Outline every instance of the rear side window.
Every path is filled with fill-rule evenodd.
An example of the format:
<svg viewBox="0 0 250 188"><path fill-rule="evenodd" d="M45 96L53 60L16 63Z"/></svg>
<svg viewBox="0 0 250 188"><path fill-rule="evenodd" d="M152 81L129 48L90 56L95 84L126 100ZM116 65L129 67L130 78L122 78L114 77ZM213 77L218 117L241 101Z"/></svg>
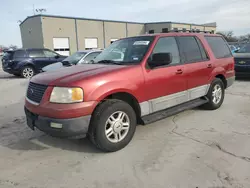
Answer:
<svg viewBox="0 0 250 188"><path fill-rule="evenodd" d="M203 57L205 52L204 49L202 50L200 48L198 43L196 39L196 37L179 37L179 41L182 53L183 54L185 58L185 62L189 63L190 62L196 62L203 61L204 59ZM203 55L202 56L202 52L200 51L203 51Z"/></svg>
<svg viewBox="0 0 250 188"><path fill-rule="evenodd" d="M230 49L223 38L218 36L206 36L205 39L206 39L214 54L216 58L223 58L232 57L232 55Z"/></svg>
<svg viewBox="0 0 250 188"><path fill-rule="evenodd" d="M22 58L26 56L26 54L24 50L18 50L16 51L15 51L14 55L14 59L18 58Z"/></svg>
<svg viewBox="0 0 250 188"><path fill-rule="evenodd" d="M29 53L29 57L35 58L42 57L46 57L43 51L44 50L30 50Z"/></svg>

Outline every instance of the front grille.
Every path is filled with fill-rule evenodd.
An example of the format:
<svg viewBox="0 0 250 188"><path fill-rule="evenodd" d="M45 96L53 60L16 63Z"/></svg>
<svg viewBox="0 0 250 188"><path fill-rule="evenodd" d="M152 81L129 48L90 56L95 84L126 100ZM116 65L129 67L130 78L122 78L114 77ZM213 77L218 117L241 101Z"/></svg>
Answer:
<svg viewBox="0 0 250 188"><path fill-rule="evenodd" d="M34 83L30 82L27 90L27 98L32 101L38 103L40 103L45 92L47 88L47 86Z"/></svg>

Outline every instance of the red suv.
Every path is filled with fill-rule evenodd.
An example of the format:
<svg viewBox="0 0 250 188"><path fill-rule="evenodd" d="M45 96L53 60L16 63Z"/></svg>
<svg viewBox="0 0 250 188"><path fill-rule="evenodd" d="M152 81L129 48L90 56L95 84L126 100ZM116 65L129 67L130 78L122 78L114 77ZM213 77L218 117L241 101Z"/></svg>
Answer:
<svg viewBox="0 0 250 188"><path fill-rule="evenodd" d="M28 126L34 130L34 126L52 136L67 137L79 137L87 135L95 146L105 151L116 151L126 146L132 140L137 124L146 124L166 117L187 109L199 106L212 110L219 108L223 102L226 88L232 85L235 79L234 60L229 47L221 35L189 33L168 33L164 34L145 35L121 39L113 43L99 55L89 64L66 68L59 71L53 71L37 75L31 79L27 91L25 109Z"/></svg>

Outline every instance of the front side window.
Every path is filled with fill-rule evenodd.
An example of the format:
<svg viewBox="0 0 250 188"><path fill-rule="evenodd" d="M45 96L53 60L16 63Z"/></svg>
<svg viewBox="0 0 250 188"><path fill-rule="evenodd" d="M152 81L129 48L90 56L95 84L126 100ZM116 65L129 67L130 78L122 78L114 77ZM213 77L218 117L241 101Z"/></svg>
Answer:
<svg viewBox="0 0 250 188"><path fill-rule="evenodd" d="M100 54L95 58L93 63L107 63L126 64L136 64L140 63L143 58L148 50L151 44L155 37L153 36L142 36L138 37L134 37L122 39L114 42Z"/></svg>
<svg viewBox="0 0 250 188"><path fill-rule="evenodd" d="M206 39L214 54L216 58L222 58L231 57L232 55L230 49L223 38L219 36L206 36L205 39Z"/></svg>
<svg viewBox="0 0 250 188"><path fill-rule="evenodd" d="M44 50L44 53L46 57L53 57L58 56L58 54L54 52L48 50Z"/></svg>
<svg viewBox="0 0 250 188"><path fill-rule="evenodd" d="M46 57L43 50L30 50L29 53L29 57L33 58L37 58Z"/></svg>
<svg viewBox="0 0 250 188"><path fill-rule="evenodd" d="M185 58L185 62L187 63L192 62L198 62L203 60L201 52L199 46L195 37L179 37L179 41L182 52Z"/></svg>
<svg viewBox="0 0 250 188"><path fill-rule="evenodd" d="M71 64L77 64L86 54L86 52L77 52L73 54L72 55L67 57L67 58L63 60L63 62L67 62Z"/></svg>
<svg viewBox="0 0 250 188"><path fill-rule="evenodd" d="M83 62L81 63L89 63L90 61L95 59L100 53L101 52L93 52L91 53L85 57Z"/></svg>
<svg viewBox="0 0 250 188"><path fill-rule="evenodd" d="M172 56L172 61L170 65L178 64L180 63L180 59L178 47L176 41L177 40L173 37L164 37L160 38L155 46L151 55L152 58L153 54L160 53L170 53Z"/></svg>

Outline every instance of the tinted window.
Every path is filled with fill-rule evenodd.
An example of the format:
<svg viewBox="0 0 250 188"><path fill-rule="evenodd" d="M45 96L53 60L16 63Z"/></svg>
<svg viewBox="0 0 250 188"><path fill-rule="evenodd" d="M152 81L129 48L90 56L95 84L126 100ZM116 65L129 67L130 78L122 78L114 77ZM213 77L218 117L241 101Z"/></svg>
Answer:
<svg viewBox="0 0 250 188"><path fill-rule="evenodd" d="M221 37L209 36L207 36L205 37L214 54L216 58L222 58L231 57L232 55L230 50L224 39Z"/></svg>
<svg viewBox="0 0 250 188"><path fill-rule="evenodd" d="M82 62L84 63L88 63L92 60L96 58L100 53L101 52L93 52L91 53L85 57L84 61Z"/></svg>
<svg viewBox="0 0 250 188"><path fill-rule="evenodd" d="M239 49L237 53L250 53L250 44L245 44L247 45L244 45ZM236 47L234 47L234 50L236 50Z"/></svg>
<svg viewBox="0 0 250 188"><path fill-rule="evenodd" d="M174 37L164 37L160 38L154 48L152 55L156 53L171 53L172 57L172 60L171 65L180 63L180 60L178 48L176 41Z"/></svg>
<svg viewBox="0 0 250 188"><path fill-rule="evenodd" d="M149 34L153 34L154 32L154 30L149 30Z"/></svg>
<svg viewBox="0 0 250 188"><path fill-rule="evenodd" d="M202 43L201 42L197 37L196 40L199 46L202 57L203 60L208 60L209 59L207 54Z"/></svg>
<svg viewBox="0 0 250 188"><path fill-rule="evenodd" d="M29 57L34 57L32 58L41 57L45 57L45 55L43 51L44 50L30 50L29 53Z"/></svg>
<svg viewBox="0 0 250 188"><path fill-rule="evenodd" d="M17 58L22 58L26 56L24 55L26 55L24 50L19 50L15 51L14 55L14 59Z"/></svg>
<svg viewBox="0 0 250 188"><path fill-rule="evenodd" d="M185 62L198 62L203 60L200 49L195 37L179 37L180 46L182 50L182 52L185 58Z"/></svg>
<svg viewBox="0 0 250 188"><path fill-rule="evenodd" d="M54 57L58 55L57 53L47 50L44 50L44 53L46 57Z"/></svg>

